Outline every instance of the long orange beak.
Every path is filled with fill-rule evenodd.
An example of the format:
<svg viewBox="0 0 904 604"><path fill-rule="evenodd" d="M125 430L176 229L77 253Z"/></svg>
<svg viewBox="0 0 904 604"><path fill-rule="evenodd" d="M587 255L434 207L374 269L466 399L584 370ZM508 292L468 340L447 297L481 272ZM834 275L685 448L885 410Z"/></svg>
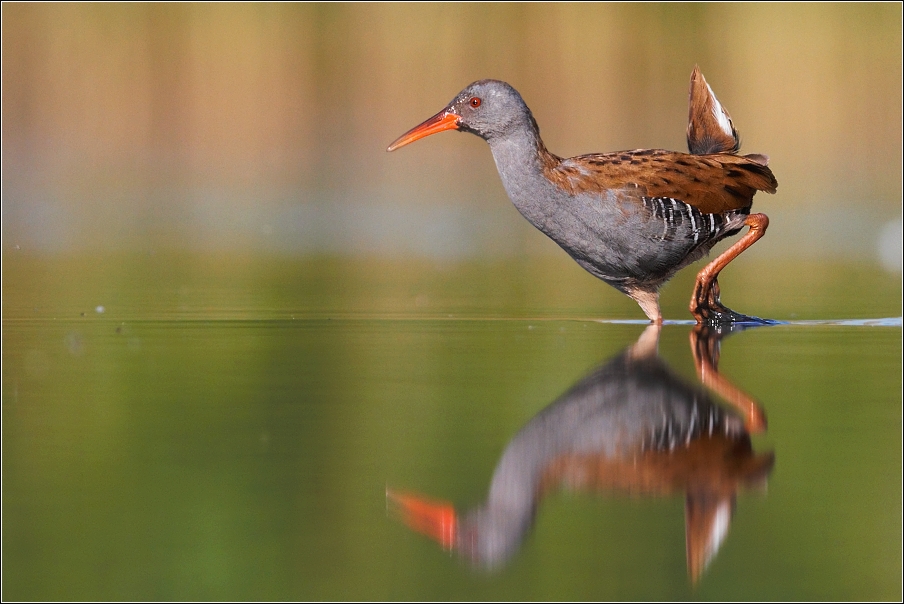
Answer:
<svg viewBox="0 0 904 604"><path fill-rule="evenodd" d="M431 500L418 495L395 492L386 489L387 501L395 504L396 510L404 523L414 530L435 540L447 551L452 549L455 545L457 525L457 517L453 506L446 502Z"/></svg>
<svg viewBox="0 0 904 604"><path fill-rule="evenodd" d="M458 122L459 116L451 112L447 109L445 109L404 134L391 144L386 151L393 151L417 140L433 134L447 130L455 130L459 129Z"/></svg>

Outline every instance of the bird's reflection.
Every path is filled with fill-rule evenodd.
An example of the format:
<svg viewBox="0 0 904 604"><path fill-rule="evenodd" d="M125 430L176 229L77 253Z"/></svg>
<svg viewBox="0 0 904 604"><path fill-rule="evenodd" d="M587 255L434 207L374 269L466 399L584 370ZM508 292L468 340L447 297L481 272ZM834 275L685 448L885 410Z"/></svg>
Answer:
<svg viewBox="0 0 904 604"><path fill-rule="evenodd" d="M717 372L720 332L699 327L690 334L691 346L701 381L730 403L737 415L716 404L707 392L675 375L657 353L660 326L651 325L632 346L588 375L531 420L509 443L494 471L486 502L460 516L450 504L428 500L418 495L387 491L389 501L409 526L436 539L482 568L503 565L515 552L534 521L535 510L545 494L560 489L649 496L684 494L688 574L695 583L717 552L727 534L739 487L764 485L774 463L773 453L757 454L752 449L749 434L766 429L762 407Z"/></svg>

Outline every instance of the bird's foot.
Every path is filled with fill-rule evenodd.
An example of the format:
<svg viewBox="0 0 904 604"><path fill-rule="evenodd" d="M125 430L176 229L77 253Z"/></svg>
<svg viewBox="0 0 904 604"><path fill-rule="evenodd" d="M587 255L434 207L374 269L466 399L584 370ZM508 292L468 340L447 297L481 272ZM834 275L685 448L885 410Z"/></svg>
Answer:
<svg viewBox="0 0 904 604"><path fill-rule="evenodd" d="M733 326L773 325L780 322L769 319L764 319L735 312L720 302L720 289L717 279L713 278L708 287L700 280L696 282L694 291L691 301L690 310L698 323L715 328L720 333L727 327L730 331Z"/></svg>

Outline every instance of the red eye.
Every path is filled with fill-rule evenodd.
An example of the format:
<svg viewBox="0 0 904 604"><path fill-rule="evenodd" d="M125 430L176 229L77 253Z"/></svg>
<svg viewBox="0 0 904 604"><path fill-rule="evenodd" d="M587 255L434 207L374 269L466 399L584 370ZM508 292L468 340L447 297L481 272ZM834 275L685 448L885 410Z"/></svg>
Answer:
<svg viewBox="0 0 904 604"><path fill-rule="evenodd" d="M474 108L476 108L480 106L482 102L481 98L476 97L472 97L469 101L470 106Z"/></svg>

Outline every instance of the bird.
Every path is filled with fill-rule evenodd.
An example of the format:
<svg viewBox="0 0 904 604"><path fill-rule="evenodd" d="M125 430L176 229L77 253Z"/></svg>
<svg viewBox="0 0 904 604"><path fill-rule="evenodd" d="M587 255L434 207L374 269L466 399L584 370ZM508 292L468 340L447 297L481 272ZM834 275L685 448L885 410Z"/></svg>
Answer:
<svg viewBox="0 0 904 604"><path fill-rule="evenodd" d="M650 324L633 345L595 369L526 423L506 446L494 470L485 501L461 513L451 503L389 488L386 500L409 527L438 541L445 549L455 551L479 568L493 571L511 560L532 527L544 497L561 490L578 493L627 494L638 498L684 495L687 567L690 578L696 583L727 535L738 492L745 487L764 487L774 465L774 452L756 453L749 435L765 431L764 410L758 404L721 406L704 390L678 376L657 353L661 325ZM695 360L716 372L713 352L724 334L696 330L691 342Z"/></svg>
<svg viewBox="0 0 904 604"><path fill-rule="evenodd" d="M635 300L653 324L663 322L658 290L681 269L707 255L716 243L749 227L739 240L698 272L689 307L698 324L771 323L733 311L721 303L718 275L725 266L764 235L770 221L765 214L750 212L755 192L775 193L778 185L764 154L739 155L740 137L729 116L696 65L691 75L687 140L689 153L655 149L640 149L563 158L549 152L542 140L537 122L520 94L507 82L489 79L476 81L464 88L444 109L396 139L386 150L391 152L432 134L452 130L475 134L488 142L504 188L517 210L534 226L560 246L585 270Z"/></svg>

